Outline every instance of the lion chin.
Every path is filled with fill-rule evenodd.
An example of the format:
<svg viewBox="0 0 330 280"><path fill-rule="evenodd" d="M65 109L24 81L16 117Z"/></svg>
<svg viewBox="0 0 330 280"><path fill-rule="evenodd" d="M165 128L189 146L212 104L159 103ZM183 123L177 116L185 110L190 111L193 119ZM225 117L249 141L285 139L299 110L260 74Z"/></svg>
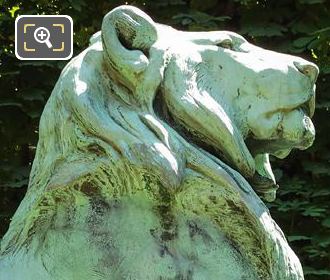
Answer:
<svg viewBox="0 0 330 280"><path fill-rule="evenodd" d="M318 73L317 66L301 58L271 51L255 46L236 33L224 31L200 32L184 32L156 23L140 9L126 5L116 8L104 16L101 30L91 38L89 47L70 61L63 70L48 101L40 121L39 140L32 169L27 193L12 221L9 229L1 243L0 272L1 279L185 279L236 279L303 280L301 265L258 195L268 201L273 201L278 187L269 160L270 154L284 159L292 149L307 149L312 143L316 134L311 119L315 106L315 83ZM151 264L148 272L145 263ZM82 249L89 251L82 255Z"/></svg>

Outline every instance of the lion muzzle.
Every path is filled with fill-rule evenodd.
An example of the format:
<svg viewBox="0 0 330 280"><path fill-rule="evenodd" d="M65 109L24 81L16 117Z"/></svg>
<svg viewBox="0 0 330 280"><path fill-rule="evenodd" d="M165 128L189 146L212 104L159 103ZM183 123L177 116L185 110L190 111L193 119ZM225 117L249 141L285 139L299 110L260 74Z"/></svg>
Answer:
<svg viewBox="0 0 330 280"><path fill-rule="evenodd" d="M297 148L302 150L306 149L311 146L315 138L315 129L313 124L309 116L301 109L298 109L286 114L285 113L282 124L283 132L283 138L287 141L292 143L292 148Z"/></svg>

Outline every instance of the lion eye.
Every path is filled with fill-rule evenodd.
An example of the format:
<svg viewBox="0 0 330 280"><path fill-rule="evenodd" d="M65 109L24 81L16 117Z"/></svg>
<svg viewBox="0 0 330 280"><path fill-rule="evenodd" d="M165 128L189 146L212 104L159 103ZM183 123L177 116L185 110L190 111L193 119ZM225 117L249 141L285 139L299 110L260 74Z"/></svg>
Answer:
<svg viewBox="0 0 330 280"><path fill-rule="evenodd" d="M228 39L226 39L222 41L217 44L218 47L219 45L219 47L228 49L233 50L233 46L234 48L232 40Z"/></svg>

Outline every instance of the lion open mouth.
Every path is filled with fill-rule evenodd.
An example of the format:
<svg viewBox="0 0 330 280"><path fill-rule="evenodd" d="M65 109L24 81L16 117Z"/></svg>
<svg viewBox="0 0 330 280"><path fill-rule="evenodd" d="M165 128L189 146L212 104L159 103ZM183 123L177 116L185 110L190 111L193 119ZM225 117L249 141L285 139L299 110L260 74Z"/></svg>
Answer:
<svg viewBox="0 0 330 280"><path fill-rule="evenodd" d="M304 150L308 148L312 145L315 138L315 130L311 118L315 109L315 103L312 101L308 101L294 110L283 114L283 122L279 124L280 129L278 138L273 140L265 140L255 139L251 137L246 139L246 143L249 150L255 159L256 165L256 173L250 182L256 191L267 201L273 201L276 197L276 191L278 187L271 166L269 159L269 155L272 155L278 158L283 159L288 156L293 149L297 149Z"/></svg>

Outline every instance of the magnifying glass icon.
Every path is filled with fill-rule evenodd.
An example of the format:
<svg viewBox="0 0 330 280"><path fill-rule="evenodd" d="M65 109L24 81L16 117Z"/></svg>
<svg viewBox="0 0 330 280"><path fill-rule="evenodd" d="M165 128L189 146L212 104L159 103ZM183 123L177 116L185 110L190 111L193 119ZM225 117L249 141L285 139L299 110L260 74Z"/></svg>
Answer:
<svg viewBox="0 0 330 280"><path fill-rule="evenodd" d="M48 29L44 27L38 27L34 32L34 39L39 43L44 43L46 44L48 48L52 48L52 45L49 39L50 37L50 33Z"/></svg>

